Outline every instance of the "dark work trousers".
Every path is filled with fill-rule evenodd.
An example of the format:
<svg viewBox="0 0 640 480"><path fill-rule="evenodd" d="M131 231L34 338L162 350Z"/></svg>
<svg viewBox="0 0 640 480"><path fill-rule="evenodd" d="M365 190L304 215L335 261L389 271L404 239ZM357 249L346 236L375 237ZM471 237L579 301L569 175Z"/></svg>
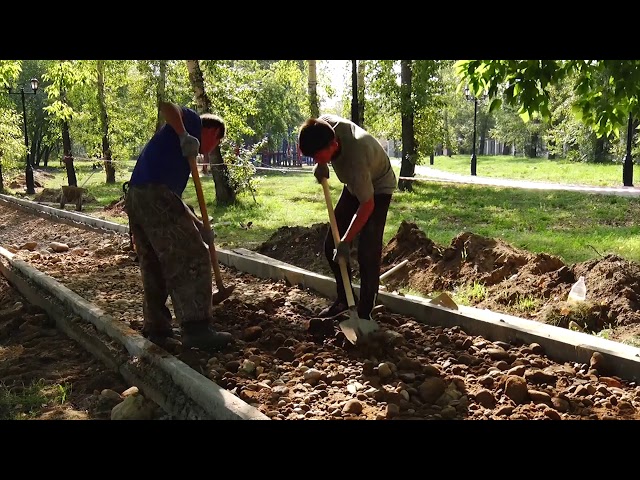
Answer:
<svg viewBox="0 0 640 480"><path fill-rule="evenodd" d="M359 232L358 247L358 260L360 276L360 294L357 308L359 317L368 318L374 306L379 287L379 280L384 230L392 194L376 194L374 198L374 209L363 229ZM345 185L334 210L338 229L341 238L348 228L360 204L357 198L349 192ZM337 298L347 303L345 291L339 264L332 259L335 246L331 230L329 230L324 243L325 255L334 274L337 285ZM351 280L353 274L349 264L347 269Z"/></svg>
<svg viewBox="0 0 640 480"><path fill-rule="evenodd" d="M180 325L189 322L197 322L208 321L212 314L212 270L209 252L183 202L177 195L164 185L130 186L126 199L126 207L129 218L129 225L138 255L144 291L143 313L144 317L143 332L148 333L167 333L171 328L171 314L165 303L170 294L175 315Z"/></svg>

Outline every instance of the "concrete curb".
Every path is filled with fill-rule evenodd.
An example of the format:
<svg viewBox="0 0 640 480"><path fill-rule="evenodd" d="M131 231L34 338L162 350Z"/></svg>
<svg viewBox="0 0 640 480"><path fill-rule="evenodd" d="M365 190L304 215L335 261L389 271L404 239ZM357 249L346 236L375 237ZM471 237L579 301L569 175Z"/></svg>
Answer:
<svg viewBox="0 0 640 480"><path fill-rule="evenodd" d="M0 201L25 208L31 211L36 211L64 219L70 220L76 223L81 223L96 228L114 231L121 233L128 233L128 226L106 221L82 214L51 207L27 200L17 198L2 194L0 194Z"/></svg>
<svg viewBox="0 0 640 480"><path fill-rule="evenodd" d="M173 383L179 387L187 397L201 407L205 414L204 419L219 419L223 420L242 419L268 419L268 417L255 408L246 403L140 335L134 330L109 316L102 310L67 288L51 277L35 269L25 262L15 258L12 253L0 246L0 254L9 264L11 272L0 262L0 269L7 278L17 272L29 282L33 283L51 294L61 302L63 306L95 326L98 331L104 333L124 347L132 359L143 359L151 366L159 369L170 377ZM194 418L194 413L175 412L169 407L169 413ZM83 347L95 354L95 347L89 343L83 343ZM17 285L21 292L25 290L25 285ZM158 401L158 392L149 392L155 395L154 400ZM149 389L143 385L141 389L147 394ZM195 418L200 417L195 413Z"/></svg>

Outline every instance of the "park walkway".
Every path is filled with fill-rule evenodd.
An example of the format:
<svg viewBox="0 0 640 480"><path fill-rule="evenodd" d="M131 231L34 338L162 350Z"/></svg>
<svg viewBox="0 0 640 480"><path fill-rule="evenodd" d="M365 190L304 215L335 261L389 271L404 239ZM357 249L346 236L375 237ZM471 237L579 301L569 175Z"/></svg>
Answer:
<svg viewBox="0 0 640 480"><path fill-rule="evenodd" d="M412 179L422 179L434 181L449 182L519 188L545 190L554 190L575 191L588 193L605 194L633 197L640 197L640 188L636 187L602 187L582 185L550 183L543 182L508 179L476 176L457 174L443 171L427 166L421 165L417 165L415 169L415 177ZM394 166L400 166L400 159L391 159Z"/></svg>

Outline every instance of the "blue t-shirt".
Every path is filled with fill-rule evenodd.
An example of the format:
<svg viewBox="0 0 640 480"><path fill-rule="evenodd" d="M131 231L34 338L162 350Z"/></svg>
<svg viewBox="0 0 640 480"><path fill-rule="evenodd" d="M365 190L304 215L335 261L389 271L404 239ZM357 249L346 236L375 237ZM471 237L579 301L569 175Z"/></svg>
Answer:
<svg viewBox="0 0 640 480"><path fill-rule="evenodd" d="M129 182L130 186L146 184L164 184L180 197L186 187L191 171L187 158L182 155L179 138L173 128L166 123L149 141L143 149L138 158ZM183 121L186 131L200 141L202 126L200 116L193 110L182 106Z"/></svg>

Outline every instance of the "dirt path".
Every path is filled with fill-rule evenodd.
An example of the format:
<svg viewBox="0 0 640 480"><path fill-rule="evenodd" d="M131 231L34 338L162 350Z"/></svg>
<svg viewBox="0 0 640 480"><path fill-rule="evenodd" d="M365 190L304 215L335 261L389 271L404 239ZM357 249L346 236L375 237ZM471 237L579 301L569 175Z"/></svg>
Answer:
<svg viewBox="0 0 640 480"><path fill-rule="evenodd" d="M233 297L215 307L214 325L233 334L236 341L221 353L182 348L178 341L170 350L182 361L274 419L638 419L640 415L640 386L608 374L605 360L595 355L590 364L560 364L547 357L539 345L497 343L467 334L458 327L444 328L426 326L407 316L384 312L376 317L382 328L382 334L367 347L356 348L347 342L334 324L310 332L308 323L329 300L286 283L263 280L223 267L224 282L237 284ZM102 233L59 224L0 205L0 243L21 258L138 331L142 325L142 293L138 269L126 235ZM38 359L31 356L26 371L38 369ZM53 241L69 247L57 252L51 248Z"/></svg>
<svg viewBox="0 0 640 480"><path fill-rule="evenodd" d="M55 324L43 310L29 304L0 274L0 380L0 420L23 419L48 420L110 420L112 409L124 400L123 395L130 387L119 374L110 370L88 353L84 348L55 328ZM166 416L155 404L148 403L148 418L162 418Z"/></svg>

